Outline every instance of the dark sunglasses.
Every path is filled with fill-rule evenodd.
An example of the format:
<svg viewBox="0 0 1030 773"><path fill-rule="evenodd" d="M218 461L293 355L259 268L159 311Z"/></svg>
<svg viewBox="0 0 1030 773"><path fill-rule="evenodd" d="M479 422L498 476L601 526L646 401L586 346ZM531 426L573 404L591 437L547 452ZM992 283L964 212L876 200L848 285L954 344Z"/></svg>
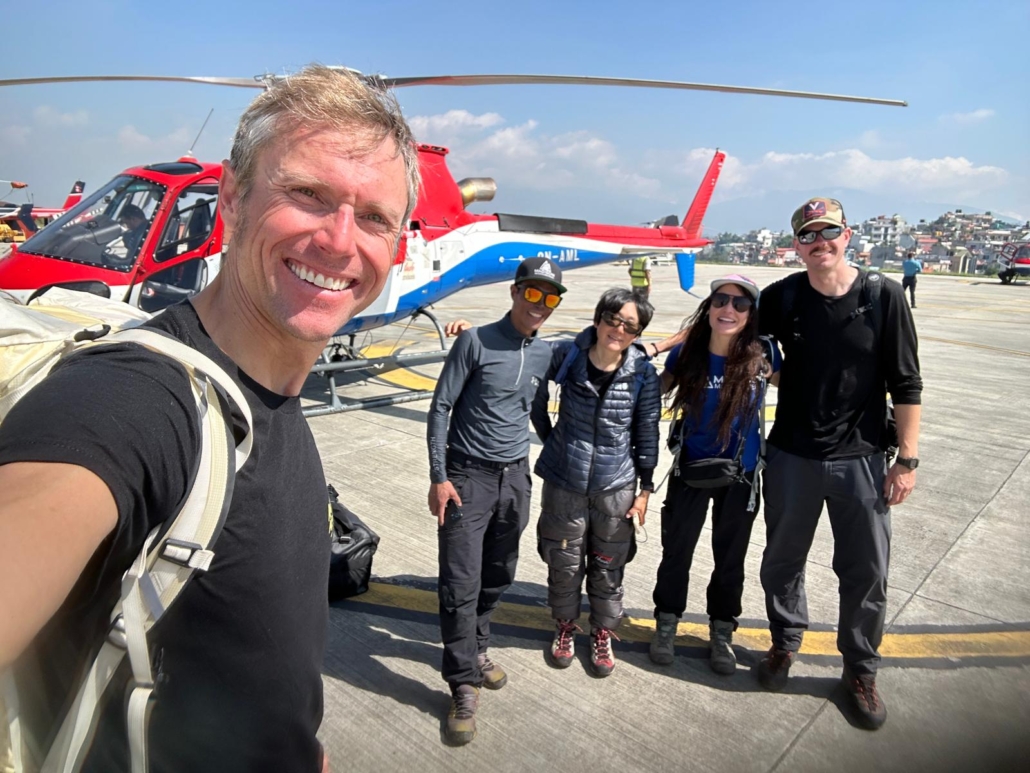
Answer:
<svg viewBox="0 0 1030 773"><path fill-rule="evenodd" d="M540 303L542 299L546 307L553 310L559 306L562 300L561 295L550 293L546 293L534 287L526 286L522 293L525 300L532 304Z"/></svg>
<svg viewBox="0 0 1030 773"><path fill-rule="evenodd" d="M602 312L601 319L604 323L612 327L622 327L628 335L639 335L644 328L640 325L631 323L617 315L611 312Z"/></svg>
<svg viewBox="0 0 1030 773"><path fill-rule="evenodd" d="M798 233L796 237L799 243L807 245L815 242L817 237L821 235L824 241L830 241L836 239L842 234L844 227L840 226L829 226L819 230L804 230Z"/></svg>
<svg viewBox="0 0 1030 773"><path fill-rule="evenodd" d="M714 292L711 297L713 308L723 308L732 301L733 308L739 313L743 313L749 311L753 304L753 302L750 296L738 296L732 295L722 292Z"/></svg>

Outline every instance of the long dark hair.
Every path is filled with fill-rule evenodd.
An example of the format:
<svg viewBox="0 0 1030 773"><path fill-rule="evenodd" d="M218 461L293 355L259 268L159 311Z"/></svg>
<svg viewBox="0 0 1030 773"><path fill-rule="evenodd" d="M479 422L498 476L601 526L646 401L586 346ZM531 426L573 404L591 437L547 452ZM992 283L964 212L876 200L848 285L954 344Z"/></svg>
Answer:
<svg viewBox="0 0 1030 773"><path fill-rule="evenodd" d="M753 383L763 370L763 353L758 338L757 307L751 306L745 326L734 338L726 361L723 383L719 393L719 402L713 421L718 430L718 439L723 452L730 446L732 423L740 416L745 420L753 405ZM712 300L710 295L688 320L689 331L673 369L672 410L681 409L692 416L697 427L704 402L704 394L708 379L709 345L712 332L709 316Z"/></svg>

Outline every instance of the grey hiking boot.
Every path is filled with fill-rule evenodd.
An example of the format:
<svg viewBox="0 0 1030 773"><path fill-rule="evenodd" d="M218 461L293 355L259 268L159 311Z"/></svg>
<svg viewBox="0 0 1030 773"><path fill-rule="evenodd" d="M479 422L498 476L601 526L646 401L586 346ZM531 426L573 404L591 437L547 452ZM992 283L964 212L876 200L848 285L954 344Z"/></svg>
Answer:
<svg viewBox="0 0 1030 773"><path fill-rule="evenodd" d="M673 613L660 612L657 617L656 630L649 647L649 657L654 664L665 665L672 664L674 659L674 641L677 633L678 619Z"/></svg>
<svg viewBox="0 0 1030 773"><path fill-rule="evenodd" d="M870 730L877 730L885 723L887 716L886 708L877 688L875 675L865 674L855 675L845 666L842 677L842 681L851 699L856 718L861 727Z"/></svg>
<svg viewBox="0 0 1030 773"><path fill-rule="evenodd" d="M620 640L612 630L605 628L594 628L591 632L591 672L595 677L602 678L611 674L615 666L615 658L611 643L611 639Z"/></svg>
<svg viewBox="0 0 1030 773"><path fill-rule="evenodd" d="M573 620L557 619L555 623L555 633L551 645L547 651L547 660L553 667L563 669L569 667L574 659L574 640L576 632L582 632L581 628Z"/></svg>
<svg viewBox="0 0 1030 773"><path fill-rule="evenodd" d="M764 689L776 692L781 691L786 687L790 668L796 657L794 652L780 649L773 646L759 664L757 673L759 682Z"/></svg>
<svg viewBox="0 0 1030 773"><path fill-rule="evenodd" d="M710 639L709 643L710 653L709 663L713 671L722 675L733 675L736 670L736 661L735 654L731 646L734 629L733 623L719 620L712 620L709 627L710 633Z"/></svg>
<svg viewBox="0 0 1030 773"><path fill-rule="evenodd" d="M484 680L483 687L492 690L498 690L505 686L507 682L507 674L500 666L492 661L488 656L486 651L478 654L478 665L483 675Z"/></svg>
<svg viewBox="0 0 1030 773"><path fill-rule="evenodd" d="M452 687L452 697L450 709L446 721L445 736L448 743L452 745L463 745L472 741L476 735L475 713L478 707L479 689L471 685L464 684Z"/></svg>

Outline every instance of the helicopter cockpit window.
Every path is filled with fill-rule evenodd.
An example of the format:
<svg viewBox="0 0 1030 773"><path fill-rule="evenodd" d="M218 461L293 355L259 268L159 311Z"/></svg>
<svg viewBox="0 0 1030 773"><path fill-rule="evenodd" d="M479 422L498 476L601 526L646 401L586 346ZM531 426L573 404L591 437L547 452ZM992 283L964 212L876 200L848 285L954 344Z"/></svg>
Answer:
<svg viewBox="0 0 1030 773"><path fill-rule="evenodd" d="M24 243L18 251L128 272L135 266L140 250L153 223L154 215L166 191L165 186L138 178L124 175L118 177L86 198Z"/></svg>
<svg viewBox="0 0 1030 773"><path fill-rule="evenodd" d="M159 243L155 251L155 262L162 262L199 248L207 241L213 230L217 205L218 188L217 181L212 179L189 187L180 194L172 208Z"/></svg>

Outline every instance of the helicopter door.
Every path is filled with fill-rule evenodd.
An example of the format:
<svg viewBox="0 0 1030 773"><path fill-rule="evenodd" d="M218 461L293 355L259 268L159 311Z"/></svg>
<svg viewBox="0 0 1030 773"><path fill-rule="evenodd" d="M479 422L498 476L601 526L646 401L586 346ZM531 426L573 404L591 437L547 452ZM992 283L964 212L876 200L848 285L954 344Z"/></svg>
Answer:
<svg viewBox="0 0 1030 773"><path fill-rule="evenodd" d="M205 179L186 188L180 192L168 210L160 238L141 270L144 281L135 283L130 302L149 312L155 312L199 293L217 273L221 263L221 252L215 249L214 228L215 230L218 191L216 179Z"/></svg>

